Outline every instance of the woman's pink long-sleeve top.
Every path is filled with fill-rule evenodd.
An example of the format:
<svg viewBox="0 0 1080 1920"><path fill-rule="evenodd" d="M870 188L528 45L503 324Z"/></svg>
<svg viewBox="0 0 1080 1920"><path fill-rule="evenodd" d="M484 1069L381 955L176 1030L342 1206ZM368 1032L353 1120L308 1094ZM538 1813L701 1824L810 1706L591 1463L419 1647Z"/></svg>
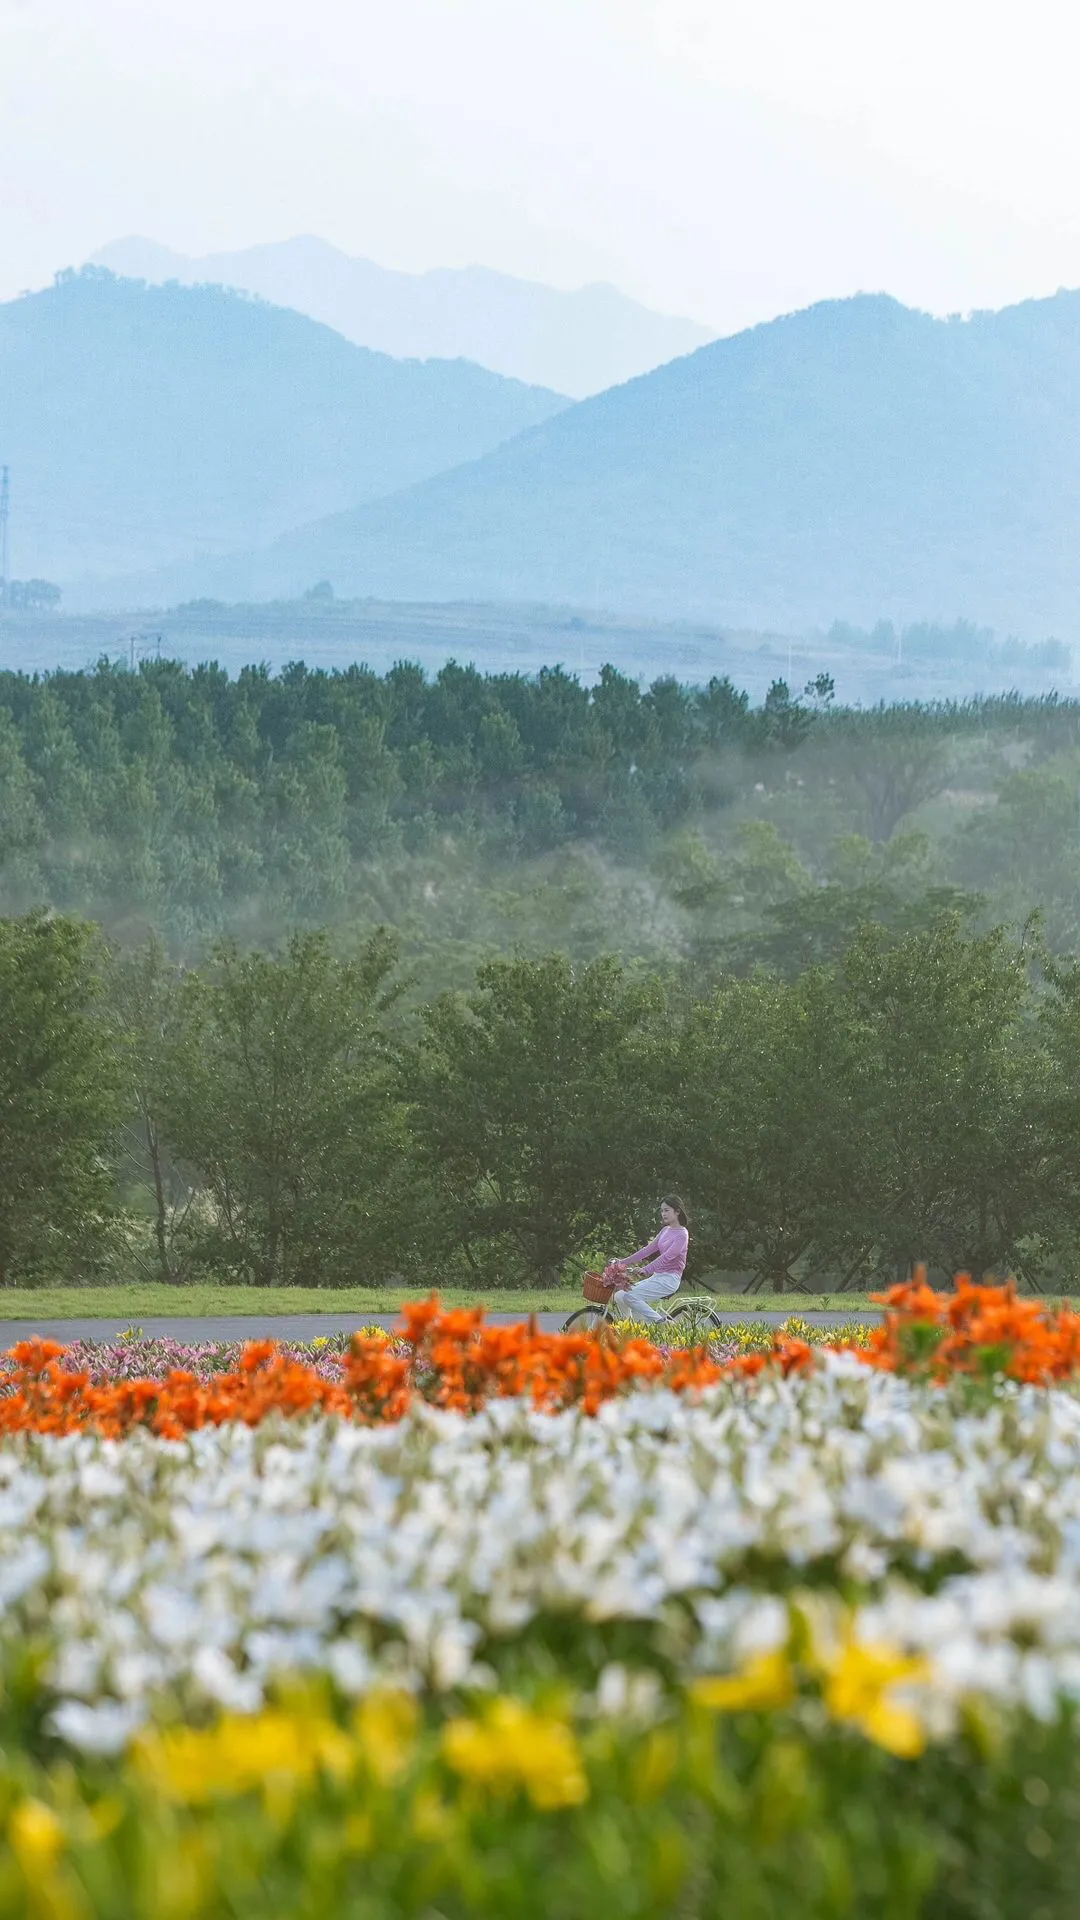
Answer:
<svg viewBox="0 0 1080 1920"><path fill-rule="evenodd" d="M679 1225L670 1225L663 1228L653 1241L625 1258L623 1264L630 1265L643 1261L648 1262L639 1277L662 1273L681 1277L686 1263L689 1236L686 1227Z"/></svg>

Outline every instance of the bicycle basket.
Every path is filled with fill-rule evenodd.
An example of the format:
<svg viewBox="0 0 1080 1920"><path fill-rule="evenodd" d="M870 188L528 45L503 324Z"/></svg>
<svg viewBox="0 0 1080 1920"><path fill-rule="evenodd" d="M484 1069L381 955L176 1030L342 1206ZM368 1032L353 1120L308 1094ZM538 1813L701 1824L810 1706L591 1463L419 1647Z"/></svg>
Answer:
<svg viewBox="0 0 1080 1920"><path fill-rule="evenodd" d="M583 1275L582 1288L584 1299L597 1304L607 1304L615 1289L615 1283L607 1281L602 1275L589 1271Z"/></svg>

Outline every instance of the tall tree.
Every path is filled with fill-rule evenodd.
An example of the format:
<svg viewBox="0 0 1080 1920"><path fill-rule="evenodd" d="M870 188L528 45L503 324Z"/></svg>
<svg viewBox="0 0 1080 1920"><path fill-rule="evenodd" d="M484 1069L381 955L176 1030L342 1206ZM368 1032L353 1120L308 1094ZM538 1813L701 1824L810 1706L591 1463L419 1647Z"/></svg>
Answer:
<svg viewBox="0 0 1080 1920"><path fill-rule="evenodd" d="M875 843L886 842L903 820L919 805L940 794L950 781L956 749L945 715L937 709L899 705L863 713L848 711L830 714L819 736L818 749L826 755L831 774L847 793L858 823Z"/></svg>
<svg viewBox="0 0 1080 1920"><path fill-rule="evenodd" d="M866 1073L858 1118L865 1146L865 1174L850 1209L851 1235L873 1245L880 1265L903 1270L922 1259L949 1272L967 1266L977 1273L1007 1269L1016 1258L1018 1241L1045 1217L1052 1163L1044 1125L1048 1062L1041 1032L1034 1018L1029 947L1002 928L971 937L955 915L896 941L881 927L865 926L850 945L840 972Z"/></svg>
<svg viewBox="0 0 1080 1920"><path fill-rule="evenodd" d="M680 1185L695 1210L694 1256L708 1266L748 1273L753 1283L784 1292L833 1262L837 1224L857 1190L861 1160L858 1110L863 1071L842 997L827 972L811 972L795 984L767 977L725 980L709 998L690 1003L669 1059L668 1128L680 1165Z"/></svg>
<svg viewBox="0 0 1080 1920"><path fill-rule="evenodd" d="M351 958L339 959L322 932L295 935L278 954L242 953L231 943L218 946L207 969L185 981L185 1037L167 1093L165 1123L172 1146L200 1175L215 1208L216 1226L206 1237L205 1252L257 1284L337 1284L360 1278L386 1279L400 1266L409 1236L402 1210L403 1139L385 1017L396 996L396 947L386 934L375 934Z"/></svg>
<svg viewBox="0 0 1080 1920"><path fill-rule="evenodd" d="M36 913L0 924L0 1133L0 1285L29 1281L51 1271L78 1272L101 1241L116 1200L111 1152L119 1111L119 1077L114 1044L100 1016L101 974L94 930L83 922Z"/></svg>
<svg viewBox="0 0 1080 1920"><path fill-rule="evenodd" d="M115 1027L122 1067L132 1168L150 1195L153 1226L153 1275L169 1285L185 1279L182 1236L196 1189L178 1162L167 1137L170 1085L180 1086L193 1074L196 1064L185 1041L189 1036L182 1017L183 1000L182 973L169 962L160 940L152 934L138 946L111 950L108 968L108 1013Z"/></svg>
<svg viewBox="0 0 1080 1920"><path fill-rule="evenodd" d="M474 1259L485 1242L499 1242L540 1285L555 1285L562 1262L600 1230L623 1234L629 1229L635 1201L647 1184L659 1190L672 1179L669 1166L647 1163L644 1120L650 1097L645 1079L650 1028L661 1006L658 984L631 979L614 959L602 959L577 969L561 954L539 960L499 960L480 967L473 992L444 996L424 1012L424 1032L409 1073L410 1124L430 1177L442 1190L448 1227Z"/></svg>

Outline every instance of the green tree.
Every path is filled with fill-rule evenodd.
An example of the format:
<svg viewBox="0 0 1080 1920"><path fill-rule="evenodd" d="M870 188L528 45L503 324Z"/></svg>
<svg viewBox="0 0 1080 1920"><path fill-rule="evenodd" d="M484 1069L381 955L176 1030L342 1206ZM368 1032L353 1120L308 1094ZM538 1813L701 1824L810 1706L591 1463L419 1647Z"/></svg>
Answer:
<svg viewBox="0 0 1080 1920"><path fill-rule="evenodd" d="M1039 1286L1044 1279L1061 1291L1077 1291L1080 1268L1080 960L1047 955L1045 987L1038 1001L1038 1037L1046 1051L1048 1070L1044 1084L1044 1102L1036 1124L1037 1138L1045 1156L1041 1217L1032 1224L1031 1244L1023 1249L1021 1263L1025 1278Z"/></svg>
<svg viewBox="0 0 1080 1920"><path fill-rule="evenodd" d="M658 875L676 906L687 916L686 954L689 977L700 990L711 987L722 972L746 970L764 956L757 950L775 916L794 911L813 893L813 876L770 821L751 819L737 826L730 851L716 858L698 835L688 835L657 863Z"/></svg>
<svg viewBox="0 0 1080 1920"><path fill-rule="evenodd" d="M726 978L711 996L688 1004L675 1046L669 1051L665 1127L681 1167L680 1182L695 1214L694 1255L699 1262L751 1275L751 1284L786 1291L833 1262L836 1224L857 1190L861 1165L859 1102L864 1072L835 979L817 970L794 984L760 975L749 980Z"/></svg>
<svg viewBox="0 0 1080 1920"><path fill-rule="evenodd" d="M423 1013L423 1033L407 1074L411 1128L429 1178L441 1194L445 1229L476 1263L488 1242L506 1247L515 1263L543 1285L555 1285L562 1262L601 1231L625 1234L646 1181L660 1188L672 1178L666 1165L649 1164L647 1136L649 1038L663 1001L656 981L635 981L610 957L575 969L564 955L494 961L479 968L474 991L442 997Z"/></svg>
<svg viewBox="0 0 1080 1920"><path fill-rule="evenodd" d="M24 756L35 779L38 805L48 845L49 904L74 911L82 908L95 891L103 851L95 839L97 807L93 781L86 769L57 691L47 682L29 710L22 741Z"/></svg>
<svg viewBox="0 0 1080 1920"><path fill-rule="evenodd" d="M200 1175L214 1206L216 1225L205 1237L203 1251L258 1284L341 1284L350 1280L387 1279L405 1255L408 1229L402 1214L403 1139L386 1015L397 997L395 944L387 934L375 933L351 958L336 957L324 932L296 934L279 954L241 953L231 942L218 946L208 967L185 981L184 1031L167 1079L164 1124L172 1149Z"/></svg>
<svg viewBox="0 0 1080 1920"><path fill-rule="evenodd" d="M153 1275L171 1285L186 1278L181 1250L183 1229L196 1191L193 1182L179 1165L167 1139L168 1090L171 1083L182 1086L193 1075L196 1063L184 1043L188 1036L183 1019L182 973L170 963L159 938L152 934L140 945L111 951L108 970L108 1010L116 1032L123 1071L130 1167L150 1197L153 1232Z"/></svg>
<svg viewBox="0 0 1080 1920"><path fill-rule="evenodd" d="M704 688L697 691L694 697L694 713L700 744L713 753L718 748L744 744L752 735L753 723L749 710L749 698L746 693L735 688L729 677L712 676Z"/></svg>
<svg viewBox="0 0 1080 1920"><path fill-rule="evenodd" d="M30 1281L50 1271L77 1272L100 1246L116 1201L111 1152L119 1111L119 1080L115 1047L100 1016L101 974L94 930L82 922L37 913L0 922L0 1002L5 1012L0 1028L0 1285Z"/></svg>
<svg viewBox="0 0 1080 1920"><path fill-rule="evenodd" d="M687 1190L697 1204L698 1254L779 1289L819 1272L841 1286L873 1273L892 1279L922 1259L940 1270L1003 1271L1017 1261L1027 1237L1050 1231L1067 1192L1049 1099L1055 1084L1066 1116L1056 1131L1067 1140L1068 1069L1054 1071L1049 1043L1035 1016L1028 950L1004 929L972 937L956 916L942 915L932 925L900 935L878 924L860 927L835 968L813 967L791 981L763 975L724 980L713 997L689 1005L667 1107ZM1061 1013L1058 1052L1064 1061L1074 1034Z"/></svg>
<svg viewBox="0 0 1080 1920"><path fill-rule="evenodd" d="M36 797L33 778L21 751L18 733L7 712L0 708L0 875L5 897L11 905L25 908L46 896L46 888L40 864L46 840L44 825Z"/></svg>
<svg viewBox="0 0 1080 1920"><path fill-rule="evenodd" d="M347 786L336 732L330 727L306 722L292 738L268 786L270 841L267 863L269 876L280 892L283 905L291 918L315 919L325 917L341 900L346 892L349 864L349 847L344 832Z"/></svg>
<svg viewBox="0 0 1080 1920"><path fill-rule="evenodd" d="M861 929L844 958L840 974L864 1069L859 1118L864 1150L863 1175L848 1212L852 1244L873 1247L878 1265L902 1273L919 1259L950 1272L966 1266L977 1274L1010 1268L1022 1237L1040 1229L1051 1196L1053 1157L1045 1124L1049 1063L1033 1007L1030 945L1001 928L970 937L955 915L897 941L874 925Z"/></svg>
<svg viewBox="0 0 1080 1920"><path fill-rule="evenodd" d="M1075 951L1080 941L1080 754L1057 754L1040 766L1010 773L1000 782L995 805L979 809L953 838L950 853L953 864L963 879L990 891L996 911L1003 917L1023 917L1037 902L1047 942L1058 954Z"/></svg>
<svg viewBox="0 0 1080 1920"><path fill-rule="evenodd" d="M757 736L764 746L774 751L791 752L806 740L814 725L814 716L799 704L798 699L792 697L788 683L781 678L771 684L760 712L755 716Z"/></svg>
<svg viewBox="0 0 1080 1920"><path fill-rule="evenodd" d="M896 936L932 927L951 914L971 922L982 907L981 897L942 883L930 841L924 834L898 834L882 846L855 835L841 836L831 848L825 872L818 886L805 885L761 899L759 924L732 937L720 950L732 970L744 971L761 964L792 980L813 966L837 964L863 924L877 924Z"/></svg>
<svg viewBox="0 0 1080 1920"><path fill-rule="evenodd" d="M819 734L817 749L824 754L832 777L846 795L858 823L875 843L885 842L914 809L943 791L953 772L956 742L950 738L949 715L936 709L899 705L865 713L849 710L829 714Z"/></svg>

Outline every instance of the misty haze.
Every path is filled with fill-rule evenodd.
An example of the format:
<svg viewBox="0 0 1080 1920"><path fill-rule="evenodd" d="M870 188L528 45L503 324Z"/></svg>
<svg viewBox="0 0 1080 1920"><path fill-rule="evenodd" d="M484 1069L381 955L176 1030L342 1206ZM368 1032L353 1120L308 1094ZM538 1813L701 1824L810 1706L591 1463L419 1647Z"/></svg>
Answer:
<svg viewBox="0 0 1080 1920"><path fill-rule="evenodd" d="M1075 1920L1080 1863L1080 141L1077 22L1060 0L1009 9L962 0L554 0L509 7L490 0L0 0L0 1920Z"/></svg>

